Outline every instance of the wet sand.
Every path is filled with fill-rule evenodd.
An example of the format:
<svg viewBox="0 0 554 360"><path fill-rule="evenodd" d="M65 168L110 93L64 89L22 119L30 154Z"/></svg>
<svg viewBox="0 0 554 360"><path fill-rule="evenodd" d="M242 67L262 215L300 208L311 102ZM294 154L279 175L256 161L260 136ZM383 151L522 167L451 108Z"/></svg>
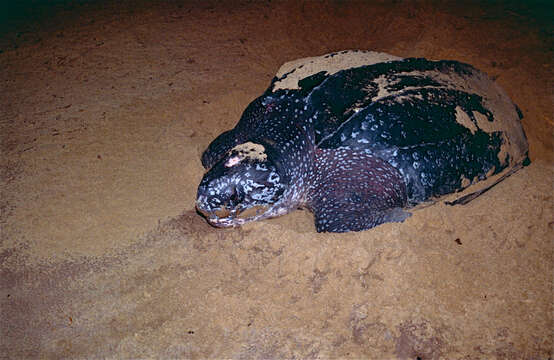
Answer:
<svg viewBox="0 0 554 360"><path fill-rule="evenodd" d="M0 347L1 358L204 358L545 359L552 357L553 202L552 27L544 10L506 3L497 5L467 2L461 5L426 2L191 2L105 2L38 8L28 16L6 23L0 42L1 133L0 186L0 308L2 312ZM279 66L288 61L345 49L367 49L401 56L457 60L470 63L495 78L522 110L532 163L466 206L450 207L440 203L418 210L403 224L386 224L362 233L316 234L311 213L303 211L236 229L213 229L194 211L195 191L204 171L199 156L214 137L235 125L246 105L265 90Z"/></svg>

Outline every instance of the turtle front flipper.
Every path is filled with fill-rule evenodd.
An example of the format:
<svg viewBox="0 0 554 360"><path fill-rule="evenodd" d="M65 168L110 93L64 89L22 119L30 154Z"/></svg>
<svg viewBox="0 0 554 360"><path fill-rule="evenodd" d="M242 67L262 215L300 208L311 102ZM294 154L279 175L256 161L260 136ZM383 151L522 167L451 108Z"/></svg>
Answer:
<svg viewBox="0 0 554 360"><path fill-rule="evenodd" d="M344 148L337 149L316 149L316 166L309 193L308 207L314 212L317 232L337 232L360 231L365 230L386 222L401 222L411 215L401 209L407 204L406 188L401 175L398 170L383 160L362 151L354 151Z"/></svg>

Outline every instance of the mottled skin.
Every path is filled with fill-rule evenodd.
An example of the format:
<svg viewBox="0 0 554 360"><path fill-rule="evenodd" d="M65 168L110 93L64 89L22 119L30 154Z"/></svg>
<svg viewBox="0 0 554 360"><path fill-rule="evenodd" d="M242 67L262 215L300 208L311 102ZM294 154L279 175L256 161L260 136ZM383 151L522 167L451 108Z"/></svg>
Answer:
<svg viewBox="0 0 554 360"><path fill-rule="evenodd" d="M314 214L317 231L341 232L365 230L385 222L402 221L410 215L401 209L459 190L515 164L528 150L515 107L509 100L499 109L488 109L491 103L471 87L475 78L486 83L492 81L470 66L453 61L430 61L423 59L404 59L344 69L332 74L322 71L300 79L296 89L279 89L276 82L294 73L295 69L274 80L266 92L249 105L235 128L222 134L212 142L201 158L207 171L198 189L197 208L213 226L238 226L247 222L281 215L300 207L309 208ZM488 89L493 100L506 95ZM493 114L507 114L503 119L496 119ZM460 113L465 114L466 123L460 121ZM512 144L523 138L517 148ZM504 131L502 121L509 124Z"/></svg>

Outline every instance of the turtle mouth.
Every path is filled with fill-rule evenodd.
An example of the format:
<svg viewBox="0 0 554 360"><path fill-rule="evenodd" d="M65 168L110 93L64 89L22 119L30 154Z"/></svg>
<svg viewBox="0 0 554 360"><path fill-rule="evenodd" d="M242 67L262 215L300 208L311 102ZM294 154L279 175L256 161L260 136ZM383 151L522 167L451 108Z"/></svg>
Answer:
<svg viewBox="0 0 554 360"><path fill-rule="evenodd" d="M246 208L229 208L223 207L212 210L208 210L204 208L198 203L196 207L198 212L202 214L211 225L217 227L235 227L240 226L248 222L254 221L267 216L263 216L269 211L269 206L259 205Z"/></svg>

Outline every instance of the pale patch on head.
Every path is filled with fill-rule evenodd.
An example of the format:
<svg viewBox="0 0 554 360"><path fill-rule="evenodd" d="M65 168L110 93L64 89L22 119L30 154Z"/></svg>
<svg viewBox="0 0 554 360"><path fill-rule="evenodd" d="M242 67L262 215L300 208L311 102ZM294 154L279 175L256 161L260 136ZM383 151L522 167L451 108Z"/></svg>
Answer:
<svg viewBox="0 0 554 360"><path fill-rule="evenodd" d="M232 167L240 163L242 159L242 158L238 156L234 156L230 158L229 158L224 165L226 167Z"/></svg>
<svg viewBox="0 0 554 360"><path fill-rule="evenodd" d="M323 71L330 75L334 74L342 70L375 64L383 62L402 60L402 58L388 54L370 51L349 50L339 52L315 57L304 58L285 63L279 70L275 76L281 80L275 82L273 90L274 92L280 89L299 89L298 81L310 76ZM286 73L286 77L282 78Z"/></svg>
<svg viewBox="0 0 554 360"><path fill-rule="evenodd" d="M230 167L234 166L238 164L246 158L247 158L264 162L267 160L267 155L265 152L265 146L251 142L245 142L247 143L240 144L231 149L229 153L232 155L225 164L226 167Z"/></svg>
<svg viewBox="0 0 554 360"><path fill-rule="evenodd" d="M456 121L463 126L469 129L472 134L476 134L475 133L478 129L474 122L471 119L468 114L464 111L462 109L459 105L455 108L456 112Z"/></svg>

